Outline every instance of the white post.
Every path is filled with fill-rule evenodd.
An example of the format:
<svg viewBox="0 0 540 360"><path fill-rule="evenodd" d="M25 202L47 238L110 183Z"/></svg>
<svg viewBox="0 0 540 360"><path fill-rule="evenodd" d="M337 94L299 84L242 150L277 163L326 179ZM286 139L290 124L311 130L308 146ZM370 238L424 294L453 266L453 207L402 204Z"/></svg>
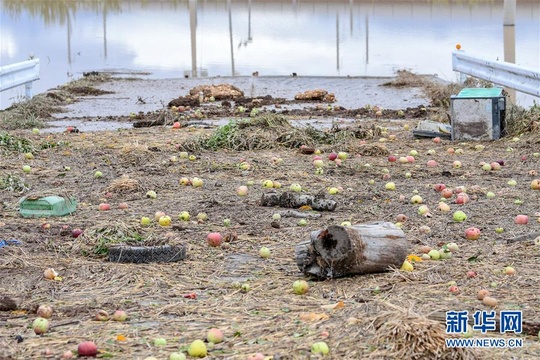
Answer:
<svg viewBox="0 0 540 360"><path fill-rule="evenodd" d="M516 58L515 37L515 26L516 4L516 0L504 0L503 32L504 61L510 63L515 63ZM515 103L516 97L516 89L506 88L505 89L508 93L508 99L510 103Z"/></svg>

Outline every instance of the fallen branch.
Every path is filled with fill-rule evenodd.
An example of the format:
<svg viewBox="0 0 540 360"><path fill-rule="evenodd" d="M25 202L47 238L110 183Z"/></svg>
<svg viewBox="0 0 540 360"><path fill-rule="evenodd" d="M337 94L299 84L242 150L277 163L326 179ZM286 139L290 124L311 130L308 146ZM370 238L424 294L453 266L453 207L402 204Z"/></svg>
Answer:
<svg viewBox="0 0 540 360"><path fill-rule="evenodd" d="M280 195L280 194L273 192L271 193L264 193L261 198L261 206L278 206L288 208L299 208L303 206L310 206L313 210L322 211L334 211L337 205L336 201L325 199L323 195L319 196L290 192L285 192Z"/></svg>
<svg viewBox="0 0 540 360"><path fill-rule="evenodd" d="M288 210L286 211L280 212L281 217L285 217L304 218L318 218L322 216L320 213L307 212L303 212L292 210Z"/></svg>

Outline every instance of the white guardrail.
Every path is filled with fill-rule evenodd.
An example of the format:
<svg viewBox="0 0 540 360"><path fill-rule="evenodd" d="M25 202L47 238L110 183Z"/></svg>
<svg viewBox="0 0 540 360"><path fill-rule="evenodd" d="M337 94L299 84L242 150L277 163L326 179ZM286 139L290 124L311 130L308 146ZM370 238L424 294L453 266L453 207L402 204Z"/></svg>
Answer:
<svg viewBox="0 0 540 360"><path fill-rule="evenodd" d="M501 85L528 94L535 96L540 97L540 72L534 70L521 67L511 63L506 62L492 61L475 57L458 50L452 52L452 64L453 70L465 74Z"/></svg>
<svg viewBox="0 0 540 360"><path fill-rule="evenodd" d="M26 99L30 99L32 96L32 82L39 79L40 63L38 58L25 61L0 67L0 92L19 86L25 85L25 93Z"/></svg>

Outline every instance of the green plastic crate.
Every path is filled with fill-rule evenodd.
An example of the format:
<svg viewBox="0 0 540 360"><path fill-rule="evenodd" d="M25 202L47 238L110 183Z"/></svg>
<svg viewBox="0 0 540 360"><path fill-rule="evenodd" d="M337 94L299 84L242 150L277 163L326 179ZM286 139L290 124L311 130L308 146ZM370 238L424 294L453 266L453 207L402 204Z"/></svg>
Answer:
<svg viewBox="0 0 540 360"><path fill-rule="evenodd" d="M77 203L73 197L68 199L58 196L46 196L48 197L34 198L22 198L19 202L19 211L23 217L40 217L63 216L71 214L76 211Z"/></svg>

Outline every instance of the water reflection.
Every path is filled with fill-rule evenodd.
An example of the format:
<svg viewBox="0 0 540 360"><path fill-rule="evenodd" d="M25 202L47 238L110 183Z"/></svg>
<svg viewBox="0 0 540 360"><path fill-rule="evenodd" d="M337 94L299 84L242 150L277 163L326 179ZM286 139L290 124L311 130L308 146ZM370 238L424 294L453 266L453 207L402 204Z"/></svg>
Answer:
<svg viewBox="0 0 540 360"><path fill-rule="evenodd" d="M262 75L290 75L293 71L301 75L330 76L388 76L398 69L407 68L420 73L435 73L447 80L457 79L451 68L450 52L458 41L466 51L491 59L499 58L533 68L540 68L540 5L536 0L470 1L430 1L420 2L401 0L378 2L362 0L324 1L252 1L225 1L169 0L165 1L3 0L1 4L1 65L25 60L30 52L42 60L42 79L34 85L38 92L80 76L83 71L110 69L127 69L152 72L153 77L211 76L250 75L257 70ZM2 107L18 93L2 93Z"/></svg>

